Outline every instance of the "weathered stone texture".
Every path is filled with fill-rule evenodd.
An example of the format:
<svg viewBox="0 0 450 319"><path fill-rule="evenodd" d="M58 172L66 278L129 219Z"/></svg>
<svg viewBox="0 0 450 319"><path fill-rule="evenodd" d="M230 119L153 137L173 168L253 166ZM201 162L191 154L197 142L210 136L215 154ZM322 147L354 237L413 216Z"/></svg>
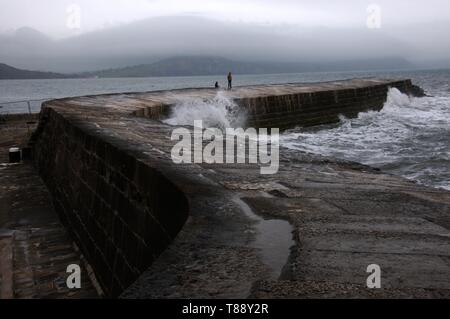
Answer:
<svg viewBox="0 0 450 319"><path fill-rule="evenodd" d="M289 84L283 85L239 87L232 91L222 92L226 97L231 98L240 106L247 116L246 127L266 128L275 127L282 129L287 129L299 126L305 127L339 122L339 116L355 117L361 112L371 110L378 111L382 109L387 97L389 88L397 88L403 93L415 96L423 96L423 90L412 84L410 80L391 80L363 79L356 80L328 82L316 84ZM159 93L158 102L148 101L149 105L133 113L138 116L154 119L163 119L169 115L173 106L180 100L180 96L185 95L189 98L205 98L212 97L217 91L202 89L195 93L188 90L174 90L172 95ZM152 99L151 93L146 97Z"/></svg>
<svg viewBox="0 0 450 319"><path fill-rule="evenodd" d="M0 299L40 299L97 298L100 292L95 289L89 276L90 272L86 266L85 261L66 230L60 222L51 202L50 195L44 184L30 162L26 161L15 164L8 164L8 152L10 147L23 147L27 145L29 134L35 127L29 123L31 119L29 115L8 117L5 123L0 123ZM67 287L66 280L68 276L67 267L72 264L78 264L81 268L81 289L72 290Z"/></svg>
<svg viewBox="0 0 450 319"><path fill-rule="evenodd" d="M252 296L261 297L304 297L313 291L312 296L339 296L364 297L373 296L365 290L367 263L378 263L386 269L383 279L387 286L376 296L448 296L450 291L449 234L450 193L442 190L429 189L397 177L387 175L365 166L312 155L281 148L279 173L272 176L262 176L258 165L193 164L177 165L170 158L171 149L176 142L169 139L173 128L155 120L168 112L167 107L185 98L214 98L218 91L209 89L171 91L72 98L47 102L42 112L39 127L33 139L34 160L53 197L56 209L93 267L105 292L110 296L149 298L232 298ZM335 121L337 114L351 115L367 109L381 109L389 86L394 86L410 94L411 81L364 79L315 84L294 84L242 87L223 93L252 111L257 126L275 126L310 125ZM263 248L252 245L259 234L255 231L256 221L246 215L242 202L256 215L271 219L289 220L293 227L294 246L281 274L263 262Z"/></svg>
<svg viewBox="0 0 450 319"><path fill-rule="evenodd" d="M179 231L187 218L187 203L183 194L169 181L158 172L116 145L110 143L77 126L50 108L44 108L41 115L41 130L33 145L35 164L53 196L54 205L62 220L80 245L84 253L96 271L97 276L106 294L110 296L116 296L134 281L170 243Z"/></svg>

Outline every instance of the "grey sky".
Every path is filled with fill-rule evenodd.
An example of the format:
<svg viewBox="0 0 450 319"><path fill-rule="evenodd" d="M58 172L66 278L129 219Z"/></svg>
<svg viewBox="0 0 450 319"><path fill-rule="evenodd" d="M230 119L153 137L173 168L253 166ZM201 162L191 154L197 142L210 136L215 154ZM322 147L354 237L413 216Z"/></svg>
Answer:
<svg viewBox="0 0 450 319"><path fill-rule="evenodd" d="M73 35L74 31L67 27L68 11L71 4L76 4L81 10L81 29L76 32L87 32L106 28L152 17L184 14L197 15L210 18L228 21L267 24L291 24L303 26L346 27L356 27L365 25L367 17L366 8L373 3L379 5L382 10L382 20L384 29L415 24L425 24L438 21L450 22L450 0L376 0L372 1L360 0L206 0L53 0L0 0L0 32L10 31L23 26L30 26L56 38Z"/></svg>

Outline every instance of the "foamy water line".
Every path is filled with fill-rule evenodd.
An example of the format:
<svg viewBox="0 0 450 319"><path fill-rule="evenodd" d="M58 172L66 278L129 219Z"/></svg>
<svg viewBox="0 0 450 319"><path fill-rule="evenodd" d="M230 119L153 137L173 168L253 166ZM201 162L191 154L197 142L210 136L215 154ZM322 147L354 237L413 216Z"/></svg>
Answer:
<svg viewBox="0 0 450 319"><path fill-rule="evenodd" d="M293 149L325 156L353 161L379 168L386 172L405 177L425 185L441 188L450 189L450 97L445 94L433 97L417 98L411 98L396 89L391 89L388 94L387 100L382 111L378 112L374 111L360 113L358 118L352 119L341 118L341 122L337 125L308 129L295 129L284 133L280 140L281 145ZM229 127L240 127L245 124L246 117L235 103L219 91L216 97L209 100L195 99L183 101L174 106L171 115L165 122L172 125L193 125L194 120L202 119L204 127L218 127L222 129Z"/></svg>
<svg viewBox="0 0 450 319"><path fill-rule="evenodd" d="M289 148L326 156L354 161L379 168L386 172L396 174L429 186L450 189L450 97L442 96L419 98L411 98L401 93L396 89L391 89L382 112L367 112L359 114L358 118L352 119L341 118L341 123L336 126L325 126L313 129L296 129L285 133L281 139L281 144Z"/></svg>

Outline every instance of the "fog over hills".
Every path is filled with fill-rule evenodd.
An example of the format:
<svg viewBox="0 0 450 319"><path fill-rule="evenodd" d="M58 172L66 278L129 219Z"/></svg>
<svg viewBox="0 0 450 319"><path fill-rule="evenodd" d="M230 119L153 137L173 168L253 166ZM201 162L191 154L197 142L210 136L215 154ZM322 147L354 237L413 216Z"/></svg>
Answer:
<svg viewBox="0 0 450 319"><path fill-rule="evenodd" d="M182 76L223 75L231 71L235 74L271 74L312 72L335 71L380 70L378 69L388 70L412 69L416 67L404 59L396 58L371 59L331 62L313 63L307 62L299 63L277 62L266 62L262 63L234 61L220 57L194 56L187 56L185 57L174 57L161 60L154 63L118 68L109 69L91 72L65 74L37 71L31 71L19 69L0 63L0 79L40 79L63 78L88 78L95 77L108 78L131 77L149 77Z"/></svg>
<svg viewBox="0 0 450 319"><path fill-rule="evenodd" d="M348 61L379 60L395 57L407 59L414 58L418 49L396 38L384 34L382 30L333 28L302 28L294 26L279 27L221 21L189 16L152 18L124 25L60 40L54 40L31 28L21 28L14 33L0 36L1 49L0 54L0 61L19 68L43 70L55 72L75 73L153 63L166 58L184 56L217 56L236 61L252 63L278 62L283 63L308 63L324 65Z"/></svg>
<svg viewBox="0 0 450 319"><path fill-rule="evenodd" d="M223 75L231 71L235 74L265 74L288 73L336 71L370 70L385 69L411 69L415 66L403 59L399 58L394 58L372 59L315 63L306 62L300 63L278 62L246 62L231 60L220 57L196 56L185 56L183 57L174 57L162 60L154 63L88 73L84 76L113 77L147 77L170 76L211 75Z"/></svg>
<svg viewBox="0 0 450 319"><path fill-rule="evenodd" d="M33 71L18 69L2 63L0 63L0 80L5 79L49 79L68 78L74 76L55 73L49 72Z"/></svg>

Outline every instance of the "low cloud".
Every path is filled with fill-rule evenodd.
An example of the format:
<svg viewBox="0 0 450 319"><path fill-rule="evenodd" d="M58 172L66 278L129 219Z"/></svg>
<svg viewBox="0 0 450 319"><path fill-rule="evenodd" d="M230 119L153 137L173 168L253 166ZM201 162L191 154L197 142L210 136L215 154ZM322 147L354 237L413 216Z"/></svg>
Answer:
<svg viewBox="0 0 450 319"><path fill-rule="evenodd" d="M361 18L361 25L354 23L340 25L338 19L334 22L335 26L316 26L310 25L228 21L224 19L212 19L199 16L183 15L151 18L118 25L87 33L82 33L56 40L31 28L21 28L17 31L0 36L0 62L11 64L17 67L62 72L78 72L120 67L154 62L167 57L176 56L198 55L219 56L239 61L306 62L326 62L391 57L400 57L424 67L431 65L449 65L450 41L447 35L450 25L448 21L428 21L428 15L424 15L425 22L410 24L410 16L394 23L390 13L383 10L380 28L371 29L366 26L366 20ZM302 1L302 6L310 8L329 7L323 0L314 5L309 1ZM365 1L352 1L361 9ZM289 1L282 1L282 5L289 7ZM271 4L269 0L261 2L266 6ZM350 10L349 17L355 12ZM399 12L400 17L406 12ZM357 21L354 17L350 21Z"/></svg>

